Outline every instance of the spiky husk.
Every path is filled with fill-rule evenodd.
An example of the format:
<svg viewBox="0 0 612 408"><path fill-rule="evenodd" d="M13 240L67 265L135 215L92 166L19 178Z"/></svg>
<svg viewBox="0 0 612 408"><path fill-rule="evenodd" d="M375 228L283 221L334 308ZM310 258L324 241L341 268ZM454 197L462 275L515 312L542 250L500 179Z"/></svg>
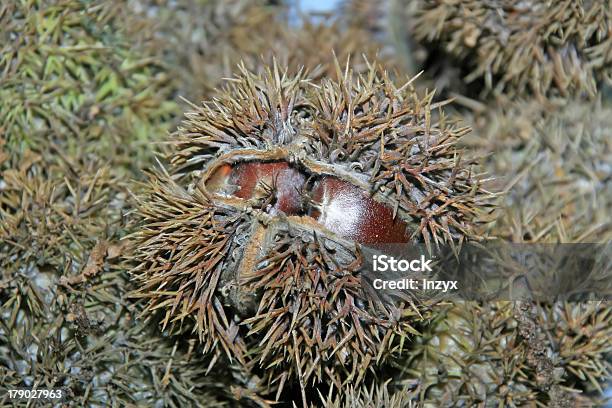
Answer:
<svg viewBox="0 0 612 408"><path fill-rule="evenodd" d="M400 88L395 87L386 74L372 67L367 74L357 76L347 69L344 74L336 64L338 81L324 80L320 86L313 86L300 75L291 78L275 69L263 78L244 71L237 80L230 82L225 92L195 111L189 113L174 142L177 151L170 156L177 173L188 173L191 183L202 175L214 158L238 149L271 150L265 160L281 159L285 151L273 149L274 145L287 146L286 151L307 156L303 159L324 163L329 167L320 170L327 174L341 174L357 186L383 202L389 203L401 217L417 225L414 238L421 237L426 243L461 242L466 238L479 239L476 224L490 197L479 181L479 175L471 170L475 160L463 158L455 144L471 130L446 117L441 108L446 102L433 103L434 92L418 95L409 81ZM187 172L195 167L205 170ZM303 147L296 142L304 140Z"/></svg>
<svg viewBox="0 0 612 408"><path fill-rule="evenodd" d="M492 234L505 238L513 242L605 242L612 237L612 226L608 215L612 210L612 199L609 193L609 181L612 174L609 164L612 157L612 148L609 130L612 126L610 107L600 101L588 102L580 101L542 105L535 101L521 101L510 103L503 103L500 108L480 113L472 119L476 132L465 141L474 149L481 149L482 153L489 156L484 167L490 174L498 175L498 189L505 191L500 205L502 211L496 222L491 224Z"/></svg>
<svg viewBox="0 0 612 408"><path fill-rule="evenodd" d="M70 406L124 406L137 403L169 406L214 405L225 389L204 378L209 361L189 353L185 344L153 335L147 323L135 320L136 312L125 297L127 283L125 257L127 248L120 240L126 233L125 213L129 210L127 174L154 157L146 142L162 136L167 126L163 123L177 106L169 100L169 80L135 31L142 21L133 19L122 5L96 1L61 1L4 2L0 7L1 68L0 77L0 267L0 383L6 387L62 388ZM4 394L0 406L23 403L8 400Z"/></svg>
<svg viewBox="0 0 612 408"><path fill-rule="evenodd" d="M609 354L611 350L606 338L610 335L610 305L598 303L559 303L547 306L536 306L526 303L499 302L485 305L466 302L449 307L446 312L439 314L434 321L415 342L408 355L401 377L419 381L419 400L427 406L476 406L482 404L486 406L551 406L560 407L589 406L602 398L595 391L601 392L601 388L610 375Z"/></svg>
<svg viewBox="0 0 612 408"><path fill-rule="evenodd" d="M131 138L142 145L136 151L142 156L152 154L145 144L164 131L163 123L176 106L170 99L170 80L156 60L134 48L145 48L140 39L126 28L130 26L137 27L139 23L127 14L123 5L115 5L101 1L92 2L76 0L49 1L38 0L31 2L6 2L0 8L0 38L2 42L0 65L1 78L0 97L2 104L0 115L6 148L16 152L24 146L33 147L39 137L53 141L69 154L74 156L92 153L107 157L114 157L117 165L128 168L133 165L133 157L126 157L124 138Z"/></svg>
<svg viewBox="0 0 612 408"><path fill-rule="evenodd" d="M362 293L360 267L363 261L354 243L325 229L306 216L271 217L249 203L213 196L200 180L220 164L247 155L248 160L284 160L322 174L333 174L357 186L388 205L414 228L412 240L429 244L479 238L473 226L487 195L454 146L467 131L440 115L440 121L434 119L433 93L418 97L409 83L398 90L385 74L374 69L360 78L336 68L339 81L325 80L316 87L300 75L293 77L275 67L263 76L243 71L217 98L190 112L172 141L176 149L170 157L172 176L163 172L152 176L148 193L139 202L141 225L134 238L139 266L133 271L141 287L135 294L147 300L149 312L160 310L171 333L195 332L207 351L221 352L261 375L268 382L268 390L280 393L285 383L297 378L302 389L325 380L338 389L348 383L359 385L366 374L401 348L407 336L416 333L412 325L427 315L427 306L419 304L384 305Z"/></svg>
<svg viewBox="0 0 612 408"><path fill-rule="evenodd" d="M579 94L595 95L598 81L611 81L612 43L611 28L612 8L607 0L584 1L512 1L500 0L484 2L476 1L423 0L417 8L414 34L419 38L438 45L444 51L457 58L467 71L465 81L469 83L478 79L483 81L488 91L503 92L512 96L530 93L541 96L560 95L567 97Z"/></svg>
<svg viewBox="0 0 612 408"><path fill-rule="evenodd" d="M140 209L145 224L139 235L138 258L143 262L137 270L140 286L136 296L148 299L148 311L163 310L162 328L168 326L173 334L195 330L206 351L225 351L228 357L236 360L250 372L257 373L266 381L265 395L277 390L279 396L285 383L298 377L304 384L317 382L328 377L338 389L346 382L360 382L371 365L393 352L400 342L393 340L415 332L409 322L421 319L411 308L393 311L362 298L359 274L354 265L342 265L340 261L334 261L322 241L307 231L291 236L287 227L278 229L273 246L268 246L251 236L250 226L253 221L247 214L217 207L198 191L190 194L167 178L154 178L153 194ZM255 240L250 246L261 245L265 256L256 260L258 267L244 271L239 280L231 274L249 247L248 240Z"/></svg>
<svg viewBox="0 0 612 408"><path fill-rule="evenodd" d="M351 387L344 390L342 394L332 395L325 397L321 396L321 405L312 405L315 406L322 406L326 408L372 408L376 407L395 408L409 408L413 406L412 401L416 400L415 396L408 388L394 391L387 381L386 383L380 385L367 387L363 386L359 388Z"/></svg>
<svg viewBox="0 0 612 408"><path fill-rule="evenodd" d="M251 71L262 72L276 59L280 65L289 67L290 72L295 74L302 68L310 72L310 78L335 77L336 73L333 61L333 50L340 60L345 60L351 55L353 69L360 72L368 71L367 61L377 60L390 69L402 72L401 65L384 49L384 45L372 38L368 30L360 26L347 23L344 18L336 16L315 20L304 16L296 22L291 20L289 8L284 4L274 5L269 2L237 0L227 1L212 0L195 2L182 0L170 2L136 1L130 3L133 10L141 15L155 13L156 17L149 29L149 35L157 40L165 55L165 60L179 79L178 94L194 102L210 98L225 79L231 76L241 62Z"/></svg>

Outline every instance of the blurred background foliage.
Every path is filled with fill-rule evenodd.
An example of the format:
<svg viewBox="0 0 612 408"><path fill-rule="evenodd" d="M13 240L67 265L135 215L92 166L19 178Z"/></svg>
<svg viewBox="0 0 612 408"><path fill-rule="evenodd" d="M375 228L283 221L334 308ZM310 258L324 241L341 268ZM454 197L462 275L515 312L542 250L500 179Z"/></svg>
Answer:
<svg viewBox="0 0 612 408"><path fill-rule="evenodd" d="M1 386L63 388L69 396L67 406L269 406L275 399L264 382L226 361L203 355L190 338L170 338L157 331L157 321L141 316L143 306L128 296L132 283L129 276L131 249L123 238L133 231L131 212L142 181L168 147L163 143L189 106L210 98L241 62L253 71L262 71L274 59L294 72L304 68L314 80L337 76L333 56L364 73L370 60L379 62L399 83L423 70L416 87L437 90L437 99L454 98L450 110L474 130L465 143L468 153L481 158L500 205L485 233L516 242L608 242L612 236L612 154L611 150L612 10L608 0L549 1L350 0L328 3L262 0L128 0L120 3L97 0L14 0L0 3L0 382ZM427 406L589 406L601 403L610 374L610 303L591 305L560 304L527 308L510 304L478 305L465 303L439 309L401 361L368 387L311 395L309 405L334 407L373 406L403 407L415 402ZM301 405L301 398L289 388L279 399ZM0 394L2 407L13 403Z"/></svg>

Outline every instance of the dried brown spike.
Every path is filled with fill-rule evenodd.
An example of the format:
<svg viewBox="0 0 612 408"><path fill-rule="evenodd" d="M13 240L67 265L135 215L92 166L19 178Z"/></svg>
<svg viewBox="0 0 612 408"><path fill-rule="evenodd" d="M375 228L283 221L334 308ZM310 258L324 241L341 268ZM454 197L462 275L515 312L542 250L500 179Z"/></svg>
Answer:
<svg viewBox="0 0 612 408"><path fill-rule="evenodd" d="M326 80L316 86L301 74L292 76L275 65L263 75L252 74L243 68L218 97L191 112L172 140L175 150L170 158L172 174L153 175L148 194L140 203L141 228L134 236L139 264L134 272L141 285L136 295L147 299L149 311L162 309L163 325L176 332L193 327L207 350L222 350L254 372L262 372L271 389L281 390L288 379L298 379L302 388L327 379L334 387L361 383L367 373L402 347L405 338L418 332L412 326L427 314L428 306L417 301L388 305L364 293L362 245L395 242L455 243L479 238L474 227L487 195L454 145L469 129L457 127L441 114L438 122L434 112L441 104L432 104L433 92L419 98L409 83L397 89L386 75L372 66L366 76L354 76L348 67L342 71L336 61L338 81Z"/></svg>
<svg viewBox="0 0 612 408"><path fill-rule="evenodd" d="M479 149L488 159L482 164L490 174L498 174L499 189L505 191L500 205L503 209L493 228L493 234L515 242L607 242L612 236L612 225L609 214L612 209L612 198L609 187L612 171L609 165L612 155L612 140L608 132L612 125L612 108L602 101L578 101L544 104L528 100L502 104L498 109L491 109L473 118L475 132L466 141L473 150Z"/></svg>
<svg viewBox="0 0 612 408"><path fill-rule="evenodd" d="M349 387L339 394L333 395L329 395L326 397L321 396L321 402L323 407L328 408L372 408L376 407L395 408L409 408L415 406L412 401L416 400L416 396L407 388L396 390L388 382L375 386ZM312 407L320 406L313 403Z"/></svg>
<svg viewBox="0 0 612 408"><path fill-rule="evenodd" d="M544 405L549 406L590 406L598 401L603 386L610 376L611 365L606 356L609 350L606 340L610 334L610 305L605 302L569 303L560 302L550 305L534 305L523 302L496 302L482 306L470 301L453 306L438 314L433 322L414 343L403 366L405 372L397 379L400 384L404 378L413 381L416 377L421 388L420 399L427 406L476 406L484 402L506 406Z"/></svg>
<svg viewBox="0 0 612 408"><path fill-rule="evenodd" d="M236 65L241 62L250 70L263 73L266 66L276 60L293 74L304 68L314 80L335 76L334 53L341 61L351 56L353 67L358 72L368 72L367 61L376 59L390 69L402 71L400 64L384 49L384 45L377 41L366 28L359 24L348 24L342 16L331 16L311 18L304 16L297 21L291 6L283 2L272 2L264 0L212 0L196 2L189 0L145 0L135 3L133 9L137 14L149 9L141 4L164 5L159 7L149 34L159 42L158 47L164 51L165 59L179 83L179 94L193 101L211 97L222 83L223 79L232 75Z"/></svg>
<svg viewBox="0 0 612 408"><path fill-rule="evenodd" d="M414 32L417 37L439 45L447 52L459 58L465 67L472 72L465 78L469 83L477 79L483 79L487 89L514 95L528 92L541 96L587 94L593 96L597 91L597 81L612 80L610 66L612 62L612 8L608 0L581 1L568 0L556 1L518 1L498 0L482 2L478 0L460 1L436 0L424 0L418 2Z"/></svg>

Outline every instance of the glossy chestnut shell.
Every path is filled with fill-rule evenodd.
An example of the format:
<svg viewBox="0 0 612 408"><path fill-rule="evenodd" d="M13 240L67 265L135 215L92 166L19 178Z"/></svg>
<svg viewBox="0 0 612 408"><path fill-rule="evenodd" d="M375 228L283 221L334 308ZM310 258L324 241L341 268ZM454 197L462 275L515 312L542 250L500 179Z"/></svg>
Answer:
<svg viewBox="0 0 612 408"><path fill-rule="evenodd" d="M285 161L262 162L250 161L231 164L226 163L219 166L205 182L206 189L213 193L244 200L272 215L311 217L323 228L343 238L363 244L403 243L409 241L409 231L406 223L395 215L389 206L378 201L365 191L339 177L327 175L319 176L311 174L305 169L299 169Z"/></svg>

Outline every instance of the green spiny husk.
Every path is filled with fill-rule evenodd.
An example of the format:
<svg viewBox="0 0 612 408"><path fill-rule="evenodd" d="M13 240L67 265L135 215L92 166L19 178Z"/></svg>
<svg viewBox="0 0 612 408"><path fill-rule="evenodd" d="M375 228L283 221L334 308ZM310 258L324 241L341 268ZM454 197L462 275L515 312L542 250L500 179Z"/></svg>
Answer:
<svg viewBox="0 0 612 408"><path fill-rule="evenodd" d="M612 38L611 34L612 8L608 0L582 1L529 1L523 2L511 0L476 1L420 0L414 16L414 35L456 58L465 68L468 73L464 81L470 84L477 79L484 81L486 91L501 92L514 96L530 93L540 96L560 95L566 97L583 94L595 96L599 81L612 81Z"/></svg>
<svg viewBox="0 0 612 408"><path fill-rule="evenodd" d="M419 382L419 400L426 406L501 406L582 406L599 400L597 393L609 378L611 366L609 360L610 347L606 340L610 334L610 305L606 303L560 303L537 306L526 303L497 302L485 305L465 302L450 307L438 315L409 350L398 383L402 383L402 378Z"/></svg>
<svg viewBox="0 0 612 408"><path fill-rule="evenodd" d="M147 21L134 19L123 6L100 1L50 1L10 2L0 6L0 36L2 40L0 65L0 269L0 382L4 386L61 388L69 395L68 406L203 405L213 407L226 391L214 381L222 381L221 372L215 380L204 379L209 363L181 341L164 339L152 333L150 324L135 320L137 313L125 298L128 287L125 259L127 249L121 239L126 233L125 213L130 209L127 175L136 175L135 169L153 158L154 150L145 144L164 135L169 115L178 106L171 99L171 81L143 38L138 37L137 28ZM1 405L9 404L4 394Z"/></svg>
<svg viewBox="0 0 612 408"><path fill-rule="evenodd" d="M2 105L0 112L1 129L8 149L15 152L25 147L33 148L38 137L50 140L63 147L67 154L75 156L91 153L104 157L113 157L116 165L128 168L134 164L129 154L150 155L152 151L144 145L164 132L164 123L177 106L170 98L171 82L159 61L133 48L143 44L126 27L136 24L123 7L100 1L61 0L55 1L38 0L27 2L7 2L0 7L0 37L2 44L0 63L0 98ZM132 141L129 146L134 147L140 143L140 149L127 153L123 141L128 138Z"/></svg>

